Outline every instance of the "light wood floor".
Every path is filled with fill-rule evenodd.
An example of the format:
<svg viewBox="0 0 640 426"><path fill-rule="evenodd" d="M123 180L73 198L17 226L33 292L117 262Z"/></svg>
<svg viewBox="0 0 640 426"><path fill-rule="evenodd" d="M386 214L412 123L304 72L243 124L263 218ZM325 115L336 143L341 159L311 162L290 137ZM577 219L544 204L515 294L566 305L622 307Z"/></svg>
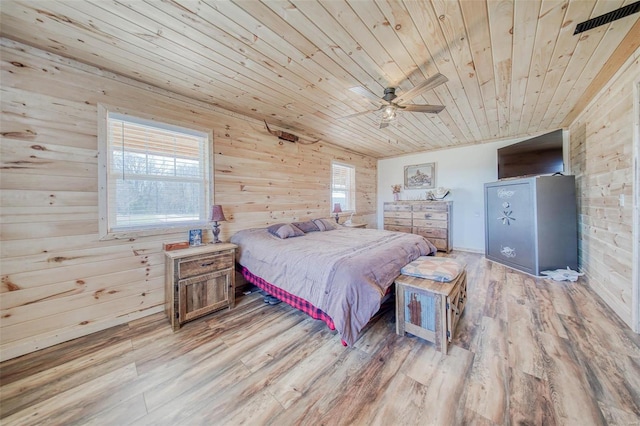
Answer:
<svg viewBox="0 0 640 426"><path fill-rule="evenodd" d="M163 315L156 315L31 354L1 364L1 424L191 425L248 424L448 425L452 424L499 425L507 424L554 425L640 424L640 337L629 330L584 284L536 279L485 260L481 255L455 252L451 255L468 261L468 302L447 357L435 351L432 345L417 338L396 336L394 311L388 310L373 321L354 347L342 348L339 337L324 325L283 304L267 306L259 293L240 297L238 307L191 322L174 335Z"/></svg>

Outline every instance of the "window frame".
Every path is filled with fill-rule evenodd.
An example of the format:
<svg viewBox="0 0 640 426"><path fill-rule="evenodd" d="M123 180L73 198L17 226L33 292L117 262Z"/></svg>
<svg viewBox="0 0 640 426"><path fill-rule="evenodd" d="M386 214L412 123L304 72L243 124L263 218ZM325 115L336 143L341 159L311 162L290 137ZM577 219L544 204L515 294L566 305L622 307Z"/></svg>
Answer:
<svg viewBox="0 0 640 426"><path fill-rule="evenodd" d="M352 187L346 190L345 197L346 199L350 194L351 198L350 202L354 205L348 207L352 208L346 208L341 212L346 213L356 213L357 206L356 205L356 192L356 167L350 164L337 161L331 161L331 184L330 188L331 192L330 197L331 201L330 206L330 213L333 214L333 209L335 202L333 196L335 186L334 183L334 179L335 175L334 170L334 166L338 166L348 168L352 171L353 174Z"/></svg>
<svg viewBox="0 0 640 426"><path fill-rule="evenodd" d="M214 142L212 129L203 128L190 123L173 120L165 117L156 117L142 111L102 104L98 104L98 180L99 236L99 240L123 239L147 236L170 234L208 226L209 222L207 216L209 207L214 203ZM204 215L203 220L185 221L168 224L158 224L113 230L112 225L109 221L109 185L110 155L108 126L110 114L116 114L124 117L129 116L132 122L136 121L154 126L176 130L184 129L185 133L199 132L207 136L207 140L204 145L204 154L203 158L205 171L204 176L205 191L204 196Z"/></svg>

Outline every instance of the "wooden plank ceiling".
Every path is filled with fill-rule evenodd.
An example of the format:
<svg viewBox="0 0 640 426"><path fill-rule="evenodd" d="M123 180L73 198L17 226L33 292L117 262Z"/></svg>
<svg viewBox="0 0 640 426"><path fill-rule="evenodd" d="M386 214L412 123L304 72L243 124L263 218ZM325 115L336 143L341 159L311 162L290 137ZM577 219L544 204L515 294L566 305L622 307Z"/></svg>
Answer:
<svg viewBox="0 0 640 426"><path fill-rule="evenodd" d="M638 46L640 35L638 13L575 36L573 32L578 23L630 4L633 0L420 1L416 0L394 1L291 0L259 1L126 0L51 1L2 1L0 35L260 120L267 120L272 129L288 131L308 140L318 139L379 158L507 138L533 135L567 126L579 111ZM375 109L380 105L349 89L361 85L381 98L386 87L395 87L399 96L440 72L449 81L412 99L408 103L445 105L446 109L438 114L400 112L397 123L380 130L380 111L340 120L344 116Z"/></svg>

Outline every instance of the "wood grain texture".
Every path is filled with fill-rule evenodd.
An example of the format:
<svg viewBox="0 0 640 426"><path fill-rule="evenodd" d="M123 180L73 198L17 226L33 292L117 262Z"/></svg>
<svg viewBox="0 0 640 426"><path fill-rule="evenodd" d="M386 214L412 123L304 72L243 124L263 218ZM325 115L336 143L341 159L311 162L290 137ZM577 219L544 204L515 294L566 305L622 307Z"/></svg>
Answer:
<svg viewBox="0 0 640 426"><path fill-rule="evenodd" d="M469 298L447 356L435 350L434 345L418 338L396 336L394 310L388 307L373 321L353 347L342 347L339 336L317 321L283 303L273 306L264 303L260 292L240 296L237 308L194 320L174 334L164 314L154 315L0 363L0 421L3 425L78 424L168 425L173 424L323 424L352 425L425 424L429 425L484 424L638 424L640 410L640 337L630 332L611 309L581 280L571 283L534 278L486 260L481 255L455 251L447 255L467 263ZM489 300L497 297L506 303L503 317ZM553 303L561 293L574 302L569 310L565 303Z"/></svg>
<svg viewBox="0 0 640 426"><path fill-rule="evenodd" d="M377 158L545 133L570 124L639 45L640 30L636 14L573 36L577 24L629 4L634 0L529 0L520 2L495 0L373 1L320 0L204 2L193 0L117 2L60 0L6 0L0 13L0 36L114 72L261 121L312 141L318 139ZM398 125L379 130L380 113L360 115L340 121L341 117L376 109L369 99L348 89L359 86L379 99L387 87L396 88L400 97L440 72L450 81L411 99L411 103L445 105L439 114L402 113ZM53 129L39 129L39 134L61 132L70 126L51 122ZM43 166L41 158L16 166L27 170ZM47 115L43 102L29 102ZM83 132L92 133L91 126L79 125ZM79 78L74 85L81 89L84 81ZM30 118L14 117L23 123Z"/></svg>
<svg viewBox="0 0 640 426"><path fill-rule="evenodd" d="M634 97L633 93L640 74L640 48L636 48L632 56L577 118L570 128L570 147L572 170L576 177L576 192L579 209L579 262L596 292L613 308L623 321L631 326L632 320L632 265L633 243L632 239L633 191L638 182L633 181ZM621 196L629 200L622 207L619 202ZM572 307L565 312L570 316Z"/></svg>
<svg viewBox="0 0 640 426"><path fill-rule="evenodd" d="M3 360L159 312L164 304L164 264L163 243L186 240L187 232L100 241L98 231L97 104L121 106L157 118L213 130L215 159L215 202L222 205L228 220L222 223L220 237L224 242L239 229L330 216L331 161L335 160L356 166L356 213L354 221L376 227L376 162L374 158L342 149L323 141L313 145L294 144L280 141L267 132L262 122L126 78L7 40L1 39L2 119L0 186L0 269L2 273L1 295L0 356ZM210 230L204 229L204 242L212 239Z"/></svg>

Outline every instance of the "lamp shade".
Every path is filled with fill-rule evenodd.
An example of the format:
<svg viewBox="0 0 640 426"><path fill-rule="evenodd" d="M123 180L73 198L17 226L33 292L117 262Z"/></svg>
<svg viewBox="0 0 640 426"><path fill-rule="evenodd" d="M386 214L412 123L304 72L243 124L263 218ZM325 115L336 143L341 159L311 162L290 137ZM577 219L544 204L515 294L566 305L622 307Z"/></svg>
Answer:
<svg viewBox="0 0 640 426"><path fill-rule="evenodd" d="M340 203L336 203L335 202L333 212L331 213L338 213L342 212Z"/></svg>
<svg viewBox="0 0 640 426"><path fill-rule="evenodd" d="M224 215L223 210L221 205L213 205L212 207L210 220L213 221L226 221L226 219Z"/></svg>

